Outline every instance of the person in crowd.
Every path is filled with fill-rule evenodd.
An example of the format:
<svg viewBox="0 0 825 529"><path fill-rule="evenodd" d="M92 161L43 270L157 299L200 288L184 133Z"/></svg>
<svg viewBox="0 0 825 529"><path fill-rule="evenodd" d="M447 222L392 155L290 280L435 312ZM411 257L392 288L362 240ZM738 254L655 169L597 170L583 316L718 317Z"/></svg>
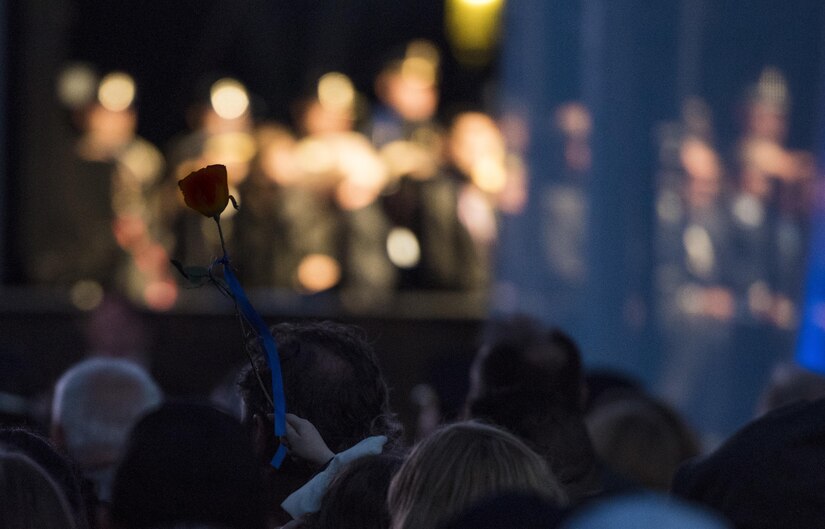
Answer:
<svg viewBox="0 0 825 529"><path fill-rule="evenodd" d="M116 464L122 453L123 446L134 423L144 414L161 403L162 392L150 375L138 365L126 360L98 357L85 360L73 366L62 375L56 384L52 406L51 437L55 445L69 455L77 464L82 474L94 484L97 496L103 503L110 499L112 480Z"/></svg>
<svg viewBox="0 0 825 529"><path fill-rule="evenodd" d="M71 508L61 490L47 472L24 454L10 451L0 448L0 526L6 529L26 529L35 527L39 529L78 529Z"/></svg>
<svg viewBox="0 0 825 529"><path fill-rule="evenodd" d="M392 481L388 493L388 502L392 529L401 529L425 527L438 527L485 497L508 492L522 492L531 493L560 505L567 503L567 496L558 480L548 469L543 459L515 436L495 427L472 422L453 423L436 432L416 445Z"/></svg>
<svg viewBox="0 0 825 529"><path fill-rule="evenodd" d="M465 413L467 417L487 421L507 429L517 435L535 451L544 457L551 470L565 488L571 502L577 502L600 491L602 487L599 465L584 422L583 407L585 392L580 354L575 343L560 330L547 328L534 319L524 316L517 316L493 324L484 345L480 349L471 367L470 384Z"/></svg>
<svg viewBox="0 0 825 529"><path fill-rule="evenodd" d="M327 321L322 322L284 323L273 326L272 331L278 347L287 408L290 413L313 424L332 454L339 454L372 437L381 436L386 438L381 451L388 452L401 445L401 425L390 411L388 389L372 349L361 330L353 326ZM244 403L244 420L252 436L260 464L265 468L268 481L270 504L275 511L274 517L284 523L291 519L280 506L285 499L313 477L320 465L301 459L287 458L278 470L271 468L270 461L277 447L272 420L273 409L258 378L259 374L265 387L269 387L271 375L263 355L241 373L239 384Z"/></svg>
<svg viewBox="0 0 825 529"><path fill-rule="evenodd" d="M37 378L37 371L29 358L10 344L0 346L0 424L4 427L36 427L37 423L35 409L35 401Z"/></svg>
<svg viewBox="0 0 825 529"><path fill-rule="evenodd" d="M825 455L825 446L822 441L825 430L825 399L811 402L798 402L775 410L749 423L709 455L689 461L680 468L673 482L672 493L679 497L707 506L723 514L737 528L760 529L774 529L794 527L816 528L825 526L825 498L822 493L825 483L825 475L821 471Z"/></svg>
<svg viewBox="0 0 825 529"><path fill-rule="evenodd" d="M547 327L531 316L518 314L511 317L491 321L487 327L482 345L471 366L468 404L488 395L501 391L524 390L539 390L547 392L555 404L571 411L582 411L586 395L580 350L574 341L561 330Z"/></svg>
<svg viewBox="0 0 825 529"><path fill-rule="evenodd" d="M816 373L790 362L781 362L774 366L768 383L764 388L756 407L755 414L758 417L778 408L801 401L812 401L825 398L825 376L820 373Z"/></svg>
<svg viewBox="0 0 825 529"><path fill-rule="evenodd" d="M562 507L538 495L521 492L507 492L482 499L445 524L438 526L442 529L497 529L504 527L511 529L552 529L558 527L569 511L569 507Z"/></svg>
<svg viewBox="0 0 825 529"><path fill-rule="evenodd" d="M18 453L26 456L43 469L58 487L64 496L73 516L76 529L87 529L91 526L95 527L97 501L90 487L86 486L73 462L63 455L44 437L30 430L23 428L1 428L0 433L0 449L9 453Z"/></svg>
<svg viewBox="0 0 825 529"><path fill-rule="evenodd" d="M132 430L122 459L118 466L113 486L110 513L111 523L123 529L147 529L188 524L229 529L264 529L267 525L265 499L259 470L250 441L241 424L230 416L206 404L177 402L165 404L142 418Z"/></svg>
<svg viewBox="0 0 825 529"><path fill-rule="evenodd" d="M502 392L474 401L469 410L469 418L487 422L506 429L516 435L543 458L566 492L571 502L575 504L603 491L602 472L584 421L581 413L568 410L553 403L551 396L547 392L523 390Z"/></svg>
<svg viewBox="0 0 825 529"><path fill-rule="evenodd" d="M385 435L373 435L336 454L331 451L313 424L305 419L286 413L286 436L282 441L289 448L291 457L299 459L319 470L307 483L291 494L281 503L281 507L294 518L292 525L303 523L305 518L321 510L323 500L337 475L350 464L362 458L382 454L388 439Z"/></svg>
<svg viewBox="0 0 825 529"><path fill-rule="evenodd" d="M731 529L731 524L721 516L709 510L687 502L668 497L662 494L645 493L647 494L633 494L611 498L586 505L574 513L560 526L564 529L602 529L624 527L639 529Z"/></svg>
<svg viewBox="0 0 825 529"><path fill-rule="evenodd" d="M586 422L595 449L600 459L621 477L639 486L664 493L670 490L670 485L678 467L687 460L698 455L700 451L697 439L674 410L652 397L642 394L636 394L617 398L598 406L588 414Z"/></svg>
<svg viewBox="0 0 825 529"><path fill-rule="evenodd" d="M613 368L591 368L585 372L585 383L587 390L587 396L584 407L585 415L605 403L617 398L646 393L644 383L635 376L621 370Z"/></svg>
<svg viewBox="0 0 825 529"><path fill-rule="evenodd" d="M364 456L346 465L331 481L316 513L308 515L304 518L304 528L309 529L389 529L390 519L386 499L391 480L403 462L403 457L393 454L381 454Z"/></svg>

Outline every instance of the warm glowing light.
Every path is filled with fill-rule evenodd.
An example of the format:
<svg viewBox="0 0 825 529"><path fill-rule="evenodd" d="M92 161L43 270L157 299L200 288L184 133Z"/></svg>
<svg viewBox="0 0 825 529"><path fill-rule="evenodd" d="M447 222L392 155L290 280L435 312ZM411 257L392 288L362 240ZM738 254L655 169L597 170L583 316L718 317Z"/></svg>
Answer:
<svg viewBox="0 0 825 529"><path fill-rule="evenodd" d="M487 156L479 159L473 166L471 177L474 183L483 191L493 194L501 192L505 188L507 177L507 173L503 161L494 156Z"/></svg>
<svg viewBox="0 0 825 529"><path fill-rule="evenodd" d="M504 0L446 0L445 5L445 21L447 28L447 34L456 56L463 63L470 66L482 66L488 63L491 57L493 48L498 42L500 34L501 17Z"/></svg>
<svg viewBox="0 0 825 529"><path fill-rule="evenodd" d="M352 108L355 102L355 90L350 78L340 72L330 72L321 77L318 83L318 99L323 107L332 110L344 110Z"/></svg>
<svg viewBox="0 0 825 529"><path fill-rule="evenodd" d="M127 74L120 72L114 72L104 77L99 86L98 91L98 99L101 105L108 110L114 112L120 112L125 110L131 105L134 100L136 91L135 83L132 77Z"/></svg>
<svg viewBox="0 0 825 529"><path fill-rule="evenodd" d="M225 78L213 83L210 93L211 104L216 113L222 118L228 120L237 119L246 113L249 108L250 101L245 87L235 79Z"/></svg>
<svg viewBox="0 0 825 529"><path fill-rule="evenodd" d="M103 299L104 295L103 289L99 283L89 280L83 280L74 284L70 290L70 298L73 304L80 310L89 311L93 310L99 306Z"/></svg>
<svg viewBox="0 0 825 529"><path fill-rule="evenodd" d="M156 176L160 174L164 167L164 159L160 152L149 143L139 142L135 142L132 146L121 154L120 161L141 184L149 184Z"/></svg>
<svg viewBox="0 0 825 529"><path fill-rule="evenodd" d="M249 162L256 154L256 146L254 137L250 134L245 132L229 132L227 133L219 134L209 137L204 145L204 156L212 160L223 161L224 164L245 163Z"/></svg>
<svg viewBox="0 0 825 529"><path fill-rule="evenodd" d="M387 252L390 259L393 264L400 268L411 268L415 266L419 263L421 254L418 239L412 231L406 228L400 227L396 227L391 230L387 239Z"/></svg>
<svg viewBox="0 0 825 529"><path fill-rule="evenodd" d="M368 140L357 134L347 134L340 136L336 143L338 166L342 179L338 186L336 197L340 206L348 210L353 210L365 207L377 199L387 180L386 168Z"/></svg>
<svg viewBox="0 0 825 529"><path fill-rule="evenodd" d="M298 267L297 274L297 278L300 286L307 291L311 293L319 292L333 287L339 282L341 275L341 269L338 261L328 255L320 254L310 254L303 258Z"/></svg>
<svg viewBox="0 0 825 529"><path fill-rule="evenodd" d="M301 141L298 145L296 151L296 157L298 165L301 171L305 173L318 174L330 172L334 168L335 162L335 153L329 143L321 140L309 138Z"/></svg>
<svg viewBox="0 0 825 529"><path fill-rule="evenodd" d="M75 64L65 69L61 74L58 80L57 89L58 97L63 104L70 108L77 108L89 102L94 98L97 82L97 77L93 70L88 66L84 64Z"/></svg>

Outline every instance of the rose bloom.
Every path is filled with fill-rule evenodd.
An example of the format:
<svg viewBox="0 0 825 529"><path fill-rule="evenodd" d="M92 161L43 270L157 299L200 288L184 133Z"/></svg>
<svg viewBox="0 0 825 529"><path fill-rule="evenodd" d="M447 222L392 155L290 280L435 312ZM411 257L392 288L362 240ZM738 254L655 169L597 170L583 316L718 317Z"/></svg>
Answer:
<svg viewBox="0 0 825 529"><path fill-rule="evenodd" d="M210 165L206 167L193 172L178 182L180 188L183 194L186 205L190 208L208 217L218 217L227 206L229 198L227 172L225 165Z"/></svg>

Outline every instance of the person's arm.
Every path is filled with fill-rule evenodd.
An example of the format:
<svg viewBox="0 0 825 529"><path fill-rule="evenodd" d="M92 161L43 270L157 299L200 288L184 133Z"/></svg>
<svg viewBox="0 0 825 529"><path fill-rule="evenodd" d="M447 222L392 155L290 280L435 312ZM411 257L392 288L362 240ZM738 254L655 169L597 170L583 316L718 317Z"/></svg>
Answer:
<svg viewBox="0 0 825 529"><path fill-rule="evenodd" d="M317 467L323 467L327 465L335 455L328 447L315 426L310 421L289 413L286 416L286 445L292 454L303 459Z"/></svg>

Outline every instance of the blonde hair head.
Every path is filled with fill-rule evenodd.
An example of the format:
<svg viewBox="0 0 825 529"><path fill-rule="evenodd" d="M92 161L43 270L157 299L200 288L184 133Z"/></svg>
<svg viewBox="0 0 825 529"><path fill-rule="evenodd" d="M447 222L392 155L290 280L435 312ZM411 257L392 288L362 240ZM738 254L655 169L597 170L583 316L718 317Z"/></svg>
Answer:
<svg viewBox="0 0 825 529"><path fill-rule="evenodd" d="M531 493L559 504L566 504L567 497L557 479L550 473L543 459L515 436L498 428L476 422L462 422L445 427L437 431L416 446L391 483L388 495L389 508L392 519L391 529L414 529L435 527L465 510L483 498L507 492Z"/></svg>

